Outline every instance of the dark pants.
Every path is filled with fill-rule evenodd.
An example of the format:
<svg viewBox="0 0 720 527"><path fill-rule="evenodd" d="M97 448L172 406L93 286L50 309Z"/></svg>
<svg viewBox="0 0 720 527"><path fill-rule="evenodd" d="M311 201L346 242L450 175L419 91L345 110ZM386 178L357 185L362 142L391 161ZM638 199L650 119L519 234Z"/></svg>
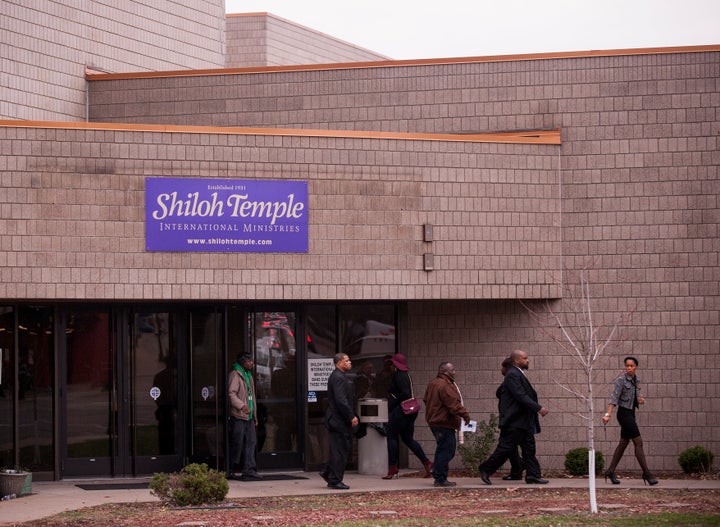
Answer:
<svg viewBox="0 0 720 527"><path fill-rule="evenodd" d="M337 424L337 420L331 418L326 424L328 430L329 446L329 458L323 471L323 473L327 478L329 484L334 484L341 483L344 477L344 473L352 443L352 428L349 424L345 426Z"/></svg>
<svg viewBox="0 0 720 527"><path fill-rule="evenodd" d="M524 470L524 464L517 448L512 450L509 457L510 465L511 465L510 472L510 476L520 478Z"/></svg>
<svg viewBox="0 0 720 527"><path fill-rule="evenodd" d="M523 429L502 428L500 434L498 444L494 452L490 455L486 461L480 464L479 470L485 472L489 475L497 471L511 456L513 452L517 452L518 445L522 450L522 460L525 466L526 472L526 478L530 477L541 478L541 471L539 463L536 457L536 451L535 438L533 432Z"/></svg>
<svg viewBox="0 0 720 527"><path fill-rule="evenodd" d="M430 427L436 441L436 447L432 472L436 483L442 483L448 480L449 464L456 452L456 432L454 429Z"/></svg>
<svg viewBox="0 0 720 527"><path fill-rule="evenodd" d="M418 414L407 415L403 413L399 405L391 413L386 428L388 460L388 464L392 466L399 466L399 441L401 440L422 463L428 460L428 459L419 443L414 438L414 425Z"/></svg>
<svg viewBox="0 0 720 527"><path fill-rule="evenodd" d="M242 460L243 465L242 472L243 475L250 475L256 473L256 468L255 453L257 440L256 435L256 429L254 421L238 419L230 417L229 423L230 427L230 440L231 462L230 471L233 472L234 466L239 464Z"/></svg>

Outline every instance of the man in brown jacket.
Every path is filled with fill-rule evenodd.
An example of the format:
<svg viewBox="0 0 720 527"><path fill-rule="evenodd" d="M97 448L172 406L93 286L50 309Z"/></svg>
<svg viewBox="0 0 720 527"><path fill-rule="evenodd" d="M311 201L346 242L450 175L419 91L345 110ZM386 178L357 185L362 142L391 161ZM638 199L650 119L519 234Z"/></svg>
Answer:
<svg viewBox="0 0 720 527"><path fill-rule="evenodd" d="M433 467L434 487L452 487L457 483L448 481L449 464L456 452L456 434L461 425L461 418L467 424L470 420L470 415L464 406L459 389L455 383L455 368L450 362L442 362L439 367L438 373L435 379L430 382L425 392L424 399L427 423L431 429L436 441L436 447Z"/></svg>

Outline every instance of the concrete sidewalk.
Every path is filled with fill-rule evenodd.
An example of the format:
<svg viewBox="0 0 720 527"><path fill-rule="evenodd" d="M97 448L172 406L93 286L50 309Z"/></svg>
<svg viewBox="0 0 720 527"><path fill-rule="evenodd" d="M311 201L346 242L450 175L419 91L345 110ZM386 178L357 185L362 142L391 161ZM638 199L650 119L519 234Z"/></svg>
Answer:
<svg viewBox="0 0 720 527"><path fill-rule="evenodd" d="M149 482L150 478L140 479L96 479L68 480L53 482L33 482L33 494L25 497L0 502L0 526L40 519L62 512L110 503L133 503L159 501L146 489L84 490L77 485L137 483ZM383 491L405 491L426 490L444 491L433 487L432 480L418 477L403 477L393 480L384 480L375 475L361 475L354 472L346 473L345 481L350 487L349 491L329 490L317 473L283 473L303 479L290 479L246 482L230 481L227 499L239 500L243 498L336 493ZM656 489L687 489L691 490L720 489L720 480L707 481L680 479L662 479ZM492 478L493 485L488 487L478 478L450 478L458 484L456 488L485 488L531 487L522 481L504 481L497 475ZM550 478L550 483L542 488L587 488L587 478ZM644 487L642 479L623 478L617 487L599 477L596 484L598 489L607 488L632 488L639 489ZM401 471L406 475L414 475L414 470Z"/></svg>

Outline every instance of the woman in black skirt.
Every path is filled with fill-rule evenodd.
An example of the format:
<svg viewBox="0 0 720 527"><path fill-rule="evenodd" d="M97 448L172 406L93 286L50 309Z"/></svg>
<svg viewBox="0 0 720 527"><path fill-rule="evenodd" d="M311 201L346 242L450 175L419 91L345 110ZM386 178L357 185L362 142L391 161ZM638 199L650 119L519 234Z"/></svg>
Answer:
<svg viewBox="0 0 720 527"><path fill-rule="evenodd" d="M643 441L635 417L635 410L640 404L644 404L645 399L641 392L639 380L636 375L638 360L632 356L624 359L625 372L616 379L608 408L602 419L606 425L610 418L614 407L618 407L617 419L621 427L621 439L615 451L610 465L603 475L614 484L620 483L615 474L615 470L628 444L632 440L634 444L635 455L641 467L644 482L655 486L658 482L649 470L646 461L643 446Z"/></svg>

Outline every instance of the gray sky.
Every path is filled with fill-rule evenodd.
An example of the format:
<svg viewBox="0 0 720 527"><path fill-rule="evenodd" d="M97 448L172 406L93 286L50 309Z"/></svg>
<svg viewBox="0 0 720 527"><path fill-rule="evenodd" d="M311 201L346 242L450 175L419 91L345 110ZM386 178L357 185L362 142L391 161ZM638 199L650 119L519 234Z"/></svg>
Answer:
<svg viewBox="0 0 720 527"><path fill-rule="evenodd" d="M546 52L720 44L720 0L714 0L543 0L447 0L443 1L410 0L226 0L226 13L267 12L395 59L412 59L481 56Z"/></svg>

